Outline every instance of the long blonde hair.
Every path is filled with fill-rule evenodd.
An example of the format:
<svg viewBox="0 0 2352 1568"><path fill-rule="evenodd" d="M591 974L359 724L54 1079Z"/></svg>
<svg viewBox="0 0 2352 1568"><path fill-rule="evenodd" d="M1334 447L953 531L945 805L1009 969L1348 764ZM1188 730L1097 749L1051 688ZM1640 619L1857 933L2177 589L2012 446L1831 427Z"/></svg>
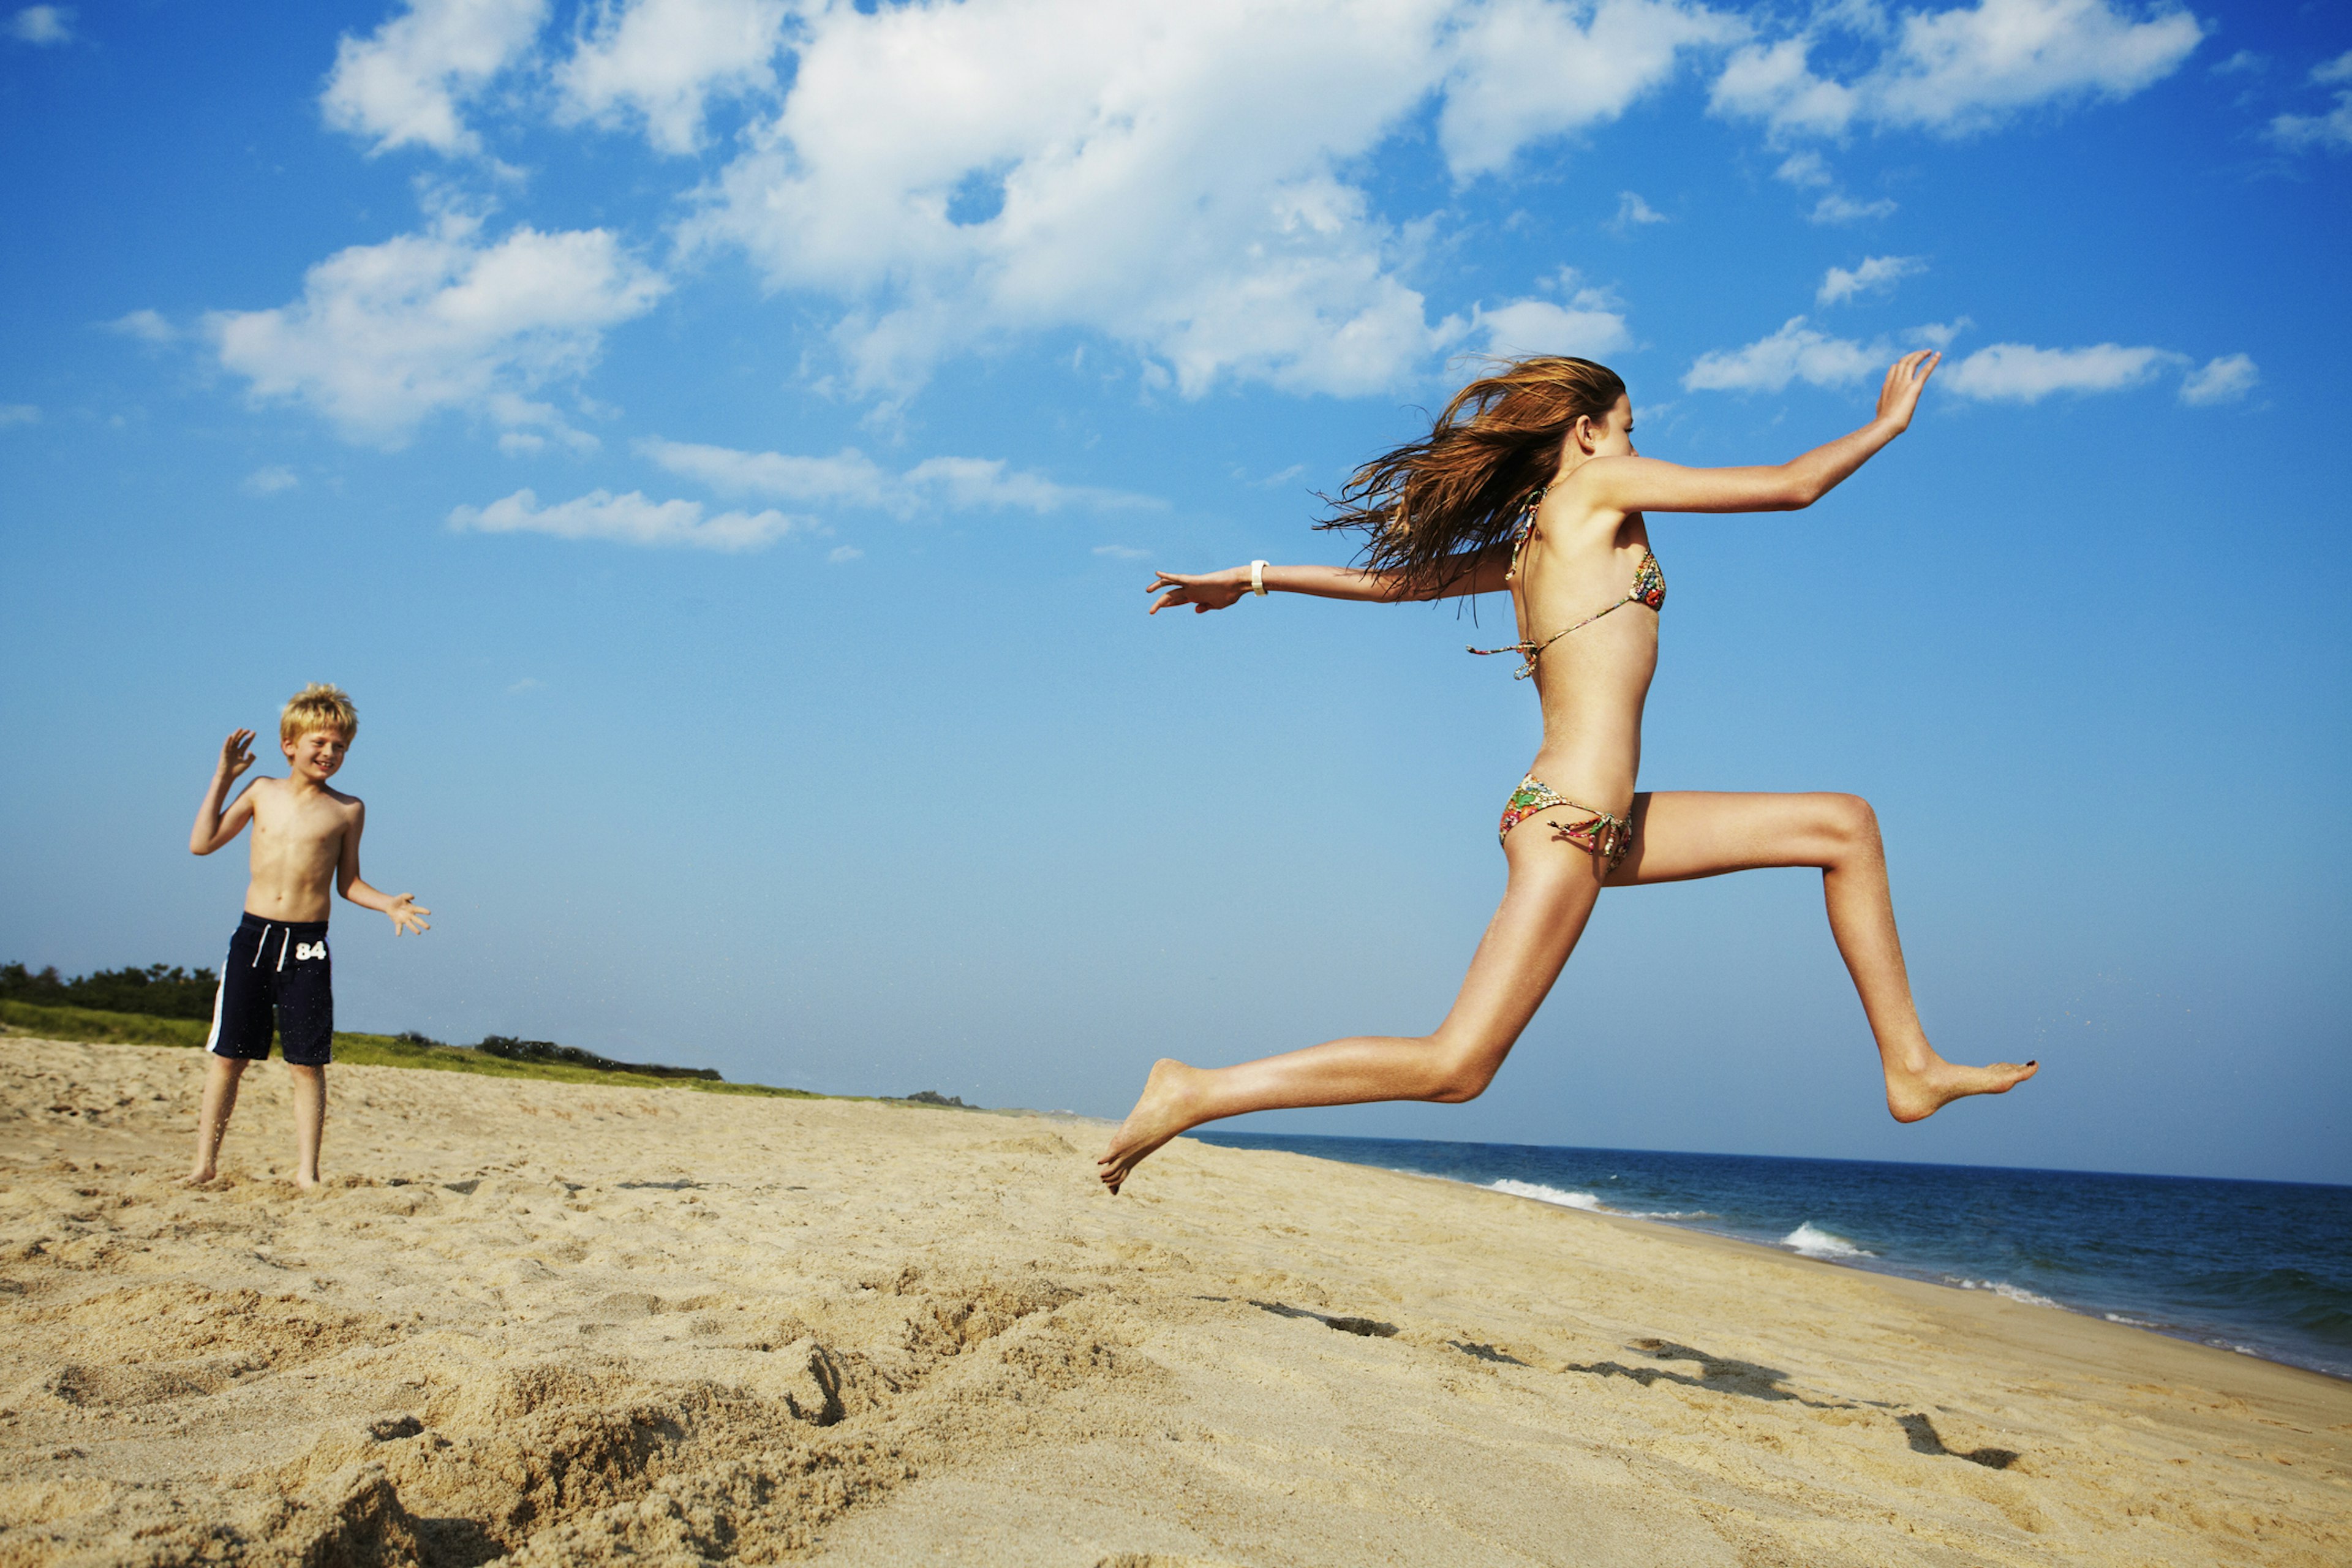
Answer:
<svg viewBox="0 0 2352 1568"><path fill-rule="evenodd" d="M1411 587L1436 586L1447 557L1483 549L1506 536L1529 496L1555 478L1562 437L1580 416L1603 421L1627 389L1617 374L1591 361L1564 356L1538 356L1507 363L1457 392L1427 434L1360 467L1339 498L1325 498L1335 510L1318 528L1363 530L1369 535L1362 559L1367 569L1397 571Z"/></svg>

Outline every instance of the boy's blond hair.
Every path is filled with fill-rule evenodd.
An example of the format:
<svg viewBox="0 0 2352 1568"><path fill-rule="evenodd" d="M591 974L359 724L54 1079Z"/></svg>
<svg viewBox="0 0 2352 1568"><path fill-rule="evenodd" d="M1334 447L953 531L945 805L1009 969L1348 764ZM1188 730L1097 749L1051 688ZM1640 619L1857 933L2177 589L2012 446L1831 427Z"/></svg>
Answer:
<svg viewBox="0 0 2352 1568"><path fill-rule="evenodd" d="M291 742L312 731L329 730L339 731L347 744L355 739L358 723L356 710L347 693L331 683L313 683L305 686L289 700L281 711L280 727L281 743Z"/></svg>

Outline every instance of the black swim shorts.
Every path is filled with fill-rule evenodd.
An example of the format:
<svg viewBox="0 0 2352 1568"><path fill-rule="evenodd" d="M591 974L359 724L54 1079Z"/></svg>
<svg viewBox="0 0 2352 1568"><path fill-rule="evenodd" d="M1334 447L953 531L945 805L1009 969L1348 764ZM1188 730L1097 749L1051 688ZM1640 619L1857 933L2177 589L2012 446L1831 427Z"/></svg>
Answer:
<svg viewBox="0 0 2352 1568"><path fill-rule="evenodd" d="M254 1060L268 1059L275 1026L288 1064L321 1067L331 1062L333 1008L327 922L271 922L247 911L231 940L220 983L207 1049L218 1056Z"/></svg>

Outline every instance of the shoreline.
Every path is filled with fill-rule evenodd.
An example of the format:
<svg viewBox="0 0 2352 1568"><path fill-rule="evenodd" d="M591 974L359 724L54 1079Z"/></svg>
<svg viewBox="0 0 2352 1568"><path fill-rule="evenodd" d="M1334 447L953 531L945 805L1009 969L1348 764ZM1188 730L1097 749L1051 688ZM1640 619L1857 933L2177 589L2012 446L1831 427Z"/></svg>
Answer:
<svg viewBox="0 0 2352 1568"><path fill-rule="evenodd" d="M1706 1211L1650 1212L1613 1207L1595 1193L1508 1178L1492 1181L1360 1161L1311 1149L1286 1148L1271 1140L1296 1138L1304 1142L1325 1135L1242 1133L1219 1136L1252 1139L1249 1142L1215 1142L1214 1146L1288 1152L1349 1166L1443 1182L1551 1207L1702 1235L1774 1254L1838 1266L1869 1276L1902 1279L1968 1294L1986 1294L2028 1307L2059 1311L2352 1384L2352 1373L2296 1359L2284 1347L2269 1350L2242 1342L2226 1324L2199 1325L2155 1321L2068 1300L1996 1278L1977 1279L1929 1265L1903 1262L1897 1255L1871 1252L1804 1219L1787 1237L1773 1237L1770 1227L1754 1227L1748 1233L1718 1227L1727 1222ZM2331 1190L2329 1184L2046 1170L2034 1167L1979 1167L1925 1163L1899 1168L1947 1171L1964 1176L1979 1173L2059 1177L2089 1174L2132 1182L2230 1183L2249 1185ZM1557 1151L1543 1146L1463 1143L1463 1148L1526 1150L1531 1152L1617 1153L1639 1157L1691 1158L1685 1152L1574 1148ZM1788 1156L1754 1157L1705 1153L1696 1157L1712 1160L1759 1159L1875 1167L1897 1163ZM1449 1148L1447 1140L1334 1139L1338 1142ZM1810 1229L1834 1247L1814 1251L1790 1239Z"/></svg>
<svg viewBox="0 0 2352 1568"><path fill-rule="evenodd" d="M1094 1181L1089 1138L1067 1116L955 1116L900 1103L732 1097L352 1066L338 1076L322 1190L291 1188L284 1073L251 1072L216 1185L178 1188L201 1064L184 1051L0 1039L0 1562L366 1560L394 1564L763 1561L1053 1565L1452 1563L1943 1568L1947 1563L2320 1567L2343 1561L2352 1468L2352 1390L2331 1377L2077 1315L1803 1258L1739 1238L1527 1201L1457 1181L1179 1139L1114 1200Z"/></svg>

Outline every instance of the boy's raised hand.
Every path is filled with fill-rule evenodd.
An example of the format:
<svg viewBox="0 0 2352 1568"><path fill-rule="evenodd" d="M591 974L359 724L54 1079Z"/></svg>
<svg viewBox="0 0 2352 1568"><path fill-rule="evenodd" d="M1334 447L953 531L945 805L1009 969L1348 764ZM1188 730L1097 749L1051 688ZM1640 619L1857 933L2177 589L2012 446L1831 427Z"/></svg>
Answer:
<svg viewBox="0 0 2352 1568"><path fill-rule="evenodd" d="M415 904L413 894L403 894L394 899L384 910L394 926L396 937L412 930L420 934L431 928L421 917L431 914L431 910Z"/></svg>
<svg viewBox="0 0 2352 1568"><path fill-rule="evenodd" d="M216 772L224 782L232 782L253 765L255 731L248 729L240 729L231 732L224 742Z"/></svg>

